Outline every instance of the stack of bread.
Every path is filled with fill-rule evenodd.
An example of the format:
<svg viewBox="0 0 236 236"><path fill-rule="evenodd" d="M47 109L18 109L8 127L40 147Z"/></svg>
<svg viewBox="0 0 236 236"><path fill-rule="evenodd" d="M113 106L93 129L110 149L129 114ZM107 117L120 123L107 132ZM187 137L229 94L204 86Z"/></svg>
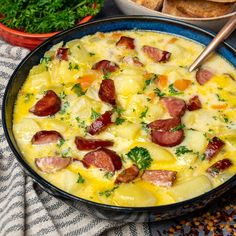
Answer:
<svg viewBox="0 0 236 236"><path fill-rule="evenodd" d="M160 11L171 15L183 17L205 18L221 16L232 12L236 10L236 0L133 0L133 1L150 9Z"/></svg>

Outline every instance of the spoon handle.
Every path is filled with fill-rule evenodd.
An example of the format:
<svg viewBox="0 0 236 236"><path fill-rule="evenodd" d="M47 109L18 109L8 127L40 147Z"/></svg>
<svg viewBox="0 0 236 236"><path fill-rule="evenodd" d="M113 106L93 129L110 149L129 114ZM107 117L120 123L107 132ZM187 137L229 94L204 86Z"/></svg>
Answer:
<svg viewBox="0 0 236 236"><path fill-rule="evenodd" d="M212 51L224 40L236 29L236 15L235 13L225 25L211 42L203 51L199 56L193 63L189 68L189 72L191 72L199 66Z"/></svg>

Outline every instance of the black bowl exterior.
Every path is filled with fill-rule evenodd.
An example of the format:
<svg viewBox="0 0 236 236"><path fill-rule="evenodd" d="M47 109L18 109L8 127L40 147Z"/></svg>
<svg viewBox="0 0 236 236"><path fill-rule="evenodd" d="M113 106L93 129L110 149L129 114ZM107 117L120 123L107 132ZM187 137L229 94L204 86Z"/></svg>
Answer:
<svg viewBox="0 0 236 236"><path fill-rule="evenodd" d="M206 193L192 199L177 203L164 206L144 207L121 207L106 205L89 201L72 195L61 190L51 184L38 175L27 163L24 159L20 151L13 134L12 127L13 114L14 104L19 90L23 84L31 68L39 63L45 52L50 49L53 45L62 41L66 42L81 37L98 32L107 32L119 30L130 30L134 29L149 30L165 32L179 35L201 43L206 45L215 36L194 26L184 23L169 19L152 17L144 17L130 16L124 17L113 18L85 24L63 32L47 40L27 56L16 69L11 78L8 84L4 95L2 113L4 131L9 144L18 161L26 172L47 192L61 199L68 204L78 209L91 215L99 217L103 219L127 222L150 222L168 219L175 217L194 211L203 207L214 199L218 197L231 188L236 185L236 175L218 187ZM218 52L235 66L236 64L235 50L229 45L225 43L219 47Z"/></svg>

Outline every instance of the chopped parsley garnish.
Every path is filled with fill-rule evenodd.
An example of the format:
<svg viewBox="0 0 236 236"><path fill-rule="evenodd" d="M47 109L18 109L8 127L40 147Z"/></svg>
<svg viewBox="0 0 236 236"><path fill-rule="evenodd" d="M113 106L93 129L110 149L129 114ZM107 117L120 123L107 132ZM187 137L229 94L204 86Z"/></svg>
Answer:
<svg viewBox="0 0 236 236"><path fill-rule="evenodd" d="M94 56L96 54L92 52L89 52L90 57L91 56Z"/></svg>
<svg viewBox="0 0 236 236"><path fill-rule="evenodd" d="M121 107L116 106L113 110L114 110L114 113L115 111L118 115L119 117L124 111L125 110Z"/></svg>
<svg viewBox="0 0 236 236"><path fill-rule="evenodd" d="M225 115L223 115L223 119L225 123L229 123L229 118Z"/></svg>
<svg viewBox="0 0 236 236"><path fill-rule="evenodd" d="M108 72L103 75L103 79L110 79L111 73L112 72Z"/></svg>
<svg viewBox="0 0 236 236"><path fill-rule="evenodd" d="M62 99L65 99L67 95L66 95L64 91L63 91L59 93L59 97Z"/></svg>
<svg viewBox="0 0 236 236"><path fill-rule="evenodd" d="M162 91L158 88L156 88L155 87L154 92L158 97L164 97L166 94L164 92L160 92Z"/></svg>
<svg viewBox="0 0 236 236"><path fill-rule="evenodd" d="M145 84L143 90L145 90L149 85L155 81L158 77L156 74L153 74L151 78L145 81Z"/></svg>
<svg viewBox="0 0 236 236"><path fill-rule="evenodd" d="M115 121L116 125L119 125L125 122L126 119L125 118L117 117Z"/></svg>
<svg viewBox="0 0 236 236"><path fill-rule="evenodd" d="M79 70L79 65L77 64L75 64L74 68L75 70Z"/></svg>
<svg viewBox="0 0 236 236"><path fill-rule="evenodd" d="M85 180L79 172L78 175L77 183L84 183L85 181Z"/></svg>
<svg viewBox="0 0 236 236"><path fill-rule="evenodd" d="M85 123L85 121L83 121L79 118L81 117L77 117L75 118L78 124L78 127L81 128L85 129L86 131L87 127Z"/></svg>
<svg viewBox="0 0 236 236"><path fill-rule="evenodd" d="M116 186L111 189L100 192L99 193L100 196L104 196L108 198L109 196L110 198L111 194L120 186Z"/></svg>
<svg viewBox="0 0 236 236"><path fill-rule="evenodd" d="M204 153L199 155L199 159L202 161L204 161L206 157L206 154Z"/></svg>
<svg viewBox="0 0 236 236"><path fill-rule="evenodd" d="M205 133L203 134L207 141L211 141L211 139L207 133Z"/></svg>
<svg viewBox="0 0 236 236"><path fill-rule="evenodd" d="M69 62L69 66L68 69L71 70L73 69L73 66L71 62Z"/></svg>
<svg viewBox="0 0 236 236"><path fill-rule="evenodd" d="M109 179L110 179L114 176L114 172L106 172L103 177Z"/></svg>
<svg viewBox="0 0 236 236"><path fill-rule="evenodd" d="M90 119L93 121L95 121L99 116L100 118L101 114L97 112L92 108L91 109L91 114Z"/></svg>
<svg viewBox="0 0 236 236"><path fill-rule="evenodd" d="M133 148L126 154L130 160L131 160L135 163L136 163L139 169L144 169L142 170L149 168L151 166L151 162L153 161L148 150L147 149L142 147L137 147L137 146Z"/></svg>
<svg viewBox="0 0 236 236"><path fill-rule="evenodd" d="M172 127L170 131L173 132L181 130L185 128L185 125L183 124L179 124L179 125L173 128Z"/></svg>
<svg viewBox="0 0 236 236"><path fill-rule="evenodd" d="M48 62L52 60L52 58L48 56L44 56L40 61L41 64L48 64Z"/></svg>
<svg viewBox="0 0 236 236"><path fill-rule="evenodd" d="M187 153L191 153L194 151L189 149L185 146L180 146L176 148L175 155L179 157L180 156Z"/></svg>
<svg viewBox="0 0 236 236"><path fill-rule="evenodd" d="M26 103L30 101L31 97L35 94L31 93L27 93L26 95L25 93L24 100L25 104Z"/></svg>
<svg viewBox="0 0 236 236"><path fill-rule="evenodd" d="M219 94L216 94L218 101L225 102L226 100L222 98L221 98Z"/></svg>
<svg viewBox="0 0 236 236"><path fill-rule="evenodd" d="M149 131L148 124L144 122L141 122L142 130L143 130L148 133Z"/></svg>
<svg viewBox="0 0 236 236"><path fill-rule="evenodd" d="M170 84L169 87L169 91L170 95L180 95L183 93L178 91L174 88L174 84Z"/></svg>
<svg viewBox="0 0 236 236"><path fill-rule="evenodd" d="M61 147L65 142L66 141L62 138L58 140L57 145L59 147Z"/></svg>
<svg viewBox="0 0 236 236"><path fill-rule="evenodd" d="M59 113L60 114L65 114L67 109L70 105L68 101L65 101L63 104L63 105Z"/></svg>
<svg viewBox="0 0 236 236"><path fill-rule="evenodd" d="M64 149L61 153L62 158L63 157L67 157L71 155L71 148L70 147L66 149Z"/></svg>
<svg viewBox="0 0 236 236"><path fill-rule="evenodd" d="M83 96L81 95L85 95L86 91L85 93L82 88L80 83L75 84L72 88L72 91L77 94L78 97Z"/></svg>
<svg viewBox="0 0 236 236"><path fill-rule="evenodd" d="M143 119L141 118L145 118L149 109L146 105L145 108L146 109L142 112L141 113L139 117L139 118Z"/></svg>

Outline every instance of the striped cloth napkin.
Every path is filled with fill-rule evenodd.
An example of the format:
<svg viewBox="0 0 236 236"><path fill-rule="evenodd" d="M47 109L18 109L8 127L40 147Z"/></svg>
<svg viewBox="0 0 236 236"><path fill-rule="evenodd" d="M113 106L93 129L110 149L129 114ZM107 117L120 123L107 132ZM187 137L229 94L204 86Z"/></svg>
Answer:
<svg viewBox="0 0 236 236"><path fill-rule="evenodd" d="M3 131L1 121L0 136L0 236L12 235L16 236L27 235L34 236L47 235L70 235L72 236L77 235L90 236L97 235L136 236L142 236L151 235L147 224L139 224L108 221L89 216L55 198L43 191L38 185L34 183L31 177L27 176L21 168L7 144ZM2 100L6 85L11 75L16 67L20 62L29 52L28 50L18 47L11 46L0 40L0 105L2 108Z"/></svg>

